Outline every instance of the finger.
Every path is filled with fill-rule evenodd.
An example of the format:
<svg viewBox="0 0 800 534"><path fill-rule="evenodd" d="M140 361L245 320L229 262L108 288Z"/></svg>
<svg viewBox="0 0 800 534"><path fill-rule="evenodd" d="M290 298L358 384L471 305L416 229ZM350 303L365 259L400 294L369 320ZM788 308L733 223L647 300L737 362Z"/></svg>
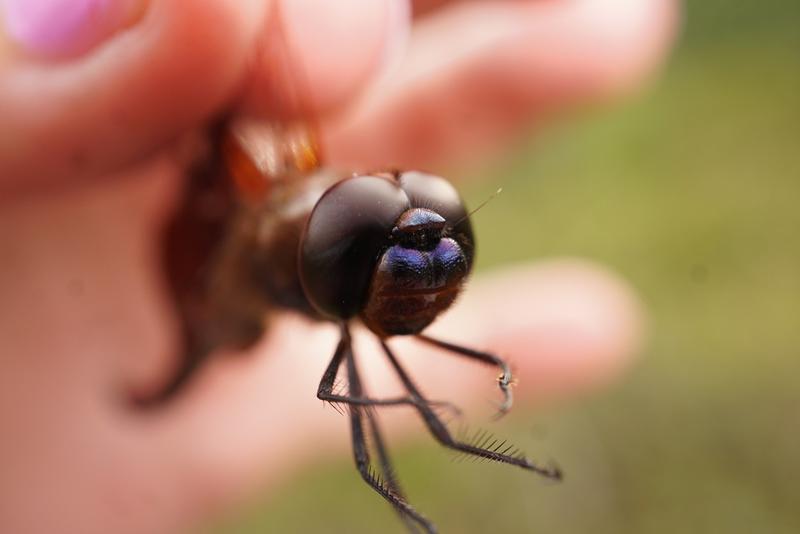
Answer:
<svg viewBox="0 0 800 534"><path fill-rule="evenodd" d="M393 8L396 2L367 0L283 2L281 10L275 0L181 2L175 0L150 0L139 17L123 30L103 36L107 39L76 56L54 58L43 52L30 35L6 35L6 42L15 38L25 42L0 45L0 107L3 117L3 131L0 135L0 191L102 174L135 162L167 144L185 131L201 124L230 103L250 75L262 79L270 76L270 66L252 62L254 57L271 57L269 33L285 25L286 33L297 41L298 61L288 67L314 73L310 107L318 112L338 104L358 89L378 66L389 35L402 34L403 13ZM246 101L280 101L290 90L278 83L266 87L257 84ZM345 19L360 9L363 13L358 20L368 28L359 31L345 30ZM322 68L320 64L347 65L348 69ZM281 17L274 25L270 17ZM50 14L58 18L61 10Z"/></svg>
<svg viewBox="0 0 800 534"><path fill-rule="evenodd" d="M338 335L334 326L312 327L297 317L287 317L275 326L253 359L217 359L175 410L153 426L150 436L170 436L174 455L170 460L182 471L200 473L205 482L229 499L267 477L272 486L303 462L343 452L347 447L347 420L315 398L317 383L335 348ZM470 346L492 349L515 362L521 401L541 402L587 391L620 376L637 349L641 332L641 315L630 289L616 277L587 263L563 261L531 266L522 266L477 280L457 309L430 330L432 334ZM391 340L391 345L430 398L452 400L461 405L491 409L489 399L497 398L496 371L432 349L412 340ZM372 338L357 335L356 354L373 394L387 397L397 390L397 382ZM383 410L393 432L422 429L408 410Z"/></svg>
<svg viewBox="0 0 800 534"><path fill-rule="evenodd" d="M626 0L615 2L588 0L581 2L456 2L416 22L407 55L392 73L374 86L364 100L345 116L327 125L325 138L331 157L343 167L367 168L392 164L401 167L428 167L469 154L479 154L502 145L510 136L546 114L579 103L625 92L642 83L663 58L675 31L675 0Z"/></svg>
<svg viewBox="0 0 800 534"><path fill-rule="evenodd" d="M564 259L508 268L470 287L459 307L431 329L431 334L494 352L510 360L519 381L517 395L524 401L540 403L593 390L618 378L629 365L639 350L644 330L642 309L630 286L613 273L584 261ZM474 376L475 383L485 382L486 372L479 369ZM469 391L469 385L457 385L457 390Z"/></svg>
<svg viewBox="0 0 800 534"><path fill-rule="evenodd" d="M259 53L250 71L240 105L243 111L269 117L291 117L300 114L316 117L342 105L359 93L393 56L404 48L410 27L410 9L407 0L351 0L332 2L324 0L292 0L282 2L272 13L258 46Z"/></svg>
<svg viewBox="0 0 800 534"><path fill-rule="evenodd" d="M496 354L510 362L518 384L514 393L521 403L543 403L591 391L618 378L629 365L639 349L643 329L641 309L630 287L612 273L583 261L563 259L508 268L477 280L469 286L455 307L425 331L433 337ZM496 384L497 369L484 366L407 338L391 339L392 345L431 398L444 397L466 407L481 408L490 415L501 398ZM390 389L394 380L377 366L373 374L383 380L375 385L376 390ZM365 365L384 358L366 356Z"/></svg>

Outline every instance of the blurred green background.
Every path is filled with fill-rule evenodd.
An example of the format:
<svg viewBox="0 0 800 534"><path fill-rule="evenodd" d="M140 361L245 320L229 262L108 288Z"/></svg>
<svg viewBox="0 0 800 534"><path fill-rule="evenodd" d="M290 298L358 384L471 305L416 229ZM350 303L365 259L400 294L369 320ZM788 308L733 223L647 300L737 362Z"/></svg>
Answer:
<svg viewBox="0 0 800 534"><path fill-rule="evenodd" d="M522 471L485 463L455 463L430 440L394 451L401 477L413 503L447 533L800 533L800 1L688 0L684 34L670 64L656 86L633 101L581 116L541 133L490 171L495 179L467 191L467 201L475 206L501 184L508 193L495 200L503 209L488 209L477 224L481 269L521 259L562 255L584 256L608 264L633 282L650 310L653 334L642 361L625 382L607 392L541 413L518 412L496 429L538 457L556 457L569 476L562 485L550 485ZM275 499L254 503L241 517L216 526L213 533L346 533L405 532L389 507L360 481L348 455L335 463L312 466Z"/></svg>

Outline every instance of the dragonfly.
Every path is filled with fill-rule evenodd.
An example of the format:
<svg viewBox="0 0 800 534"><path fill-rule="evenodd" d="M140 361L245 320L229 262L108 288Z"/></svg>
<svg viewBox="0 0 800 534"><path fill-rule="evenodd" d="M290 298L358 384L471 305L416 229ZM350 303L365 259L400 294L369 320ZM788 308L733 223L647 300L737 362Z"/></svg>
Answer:
<svg viewBox="0 0 800 534"><path fill-rule="evenodd" d="M437 532L434 524L411 505L399 482L379 424L378 408L404 405L416 410L435 441L462 454L519 467L551 479L561 479L561 471L553 465L543 466L529 459L516 447L483 431L466 440L453 434L442 415L442 410L460 411L453 404L431 400L421 392L388 343L393 336L412 336L428 345L499 369L497 384L502 395L497 414L504 414L513 406L511 366L499 356L426 335L423 331L456 301L474 265L475 241L468 211L454 186L442 177L422 171L393 169L362 173L342 173L324 166L314 121L274 121L226 116L208 128L206 145L187 171L188 178L180 203L164 229L161 250L163 270L180 326L180 367L165 385L156 392L131 394L131 402L139 410L158 409L180 395L200 367L216 353L249 350L267 333L270 316L285 309L300 313L314 321L330 321L339 326L340 338L316 391L317 397L348 413L355 464L363 480L393 507L410 532ZM403 395L391 397L369 396L362 382L352 344L352 327L359 322L375 336L405 391Z"/></svg>

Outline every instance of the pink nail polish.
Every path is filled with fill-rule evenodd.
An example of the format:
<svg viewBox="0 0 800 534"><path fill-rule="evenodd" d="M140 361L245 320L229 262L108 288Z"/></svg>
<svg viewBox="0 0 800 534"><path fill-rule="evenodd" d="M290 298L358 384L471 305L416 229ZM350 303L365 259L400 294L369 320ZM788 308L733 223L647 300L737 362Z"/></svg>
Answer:
<svg viewBox="0 0 800 534"><path fill-rule="evenodd" d="M67 56L80 54L92 48L122 28L132 23L142 10L143 0L0 0L2 18L8 37L28 53L46 56Z"/></svg>

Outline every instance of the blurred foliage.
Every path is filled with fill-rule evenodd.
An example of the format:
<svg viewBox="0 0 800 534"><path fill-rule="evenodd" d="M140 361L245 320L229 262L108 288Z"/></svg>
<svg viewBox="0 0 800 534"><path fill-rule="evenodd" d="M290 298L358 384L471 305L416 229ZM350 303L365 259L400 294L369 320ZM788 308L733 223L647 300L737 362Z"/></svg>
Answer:
<svg viewBox="0 0 800 534"><path fill-rule="evenodd" d="M430 441L394 453L411 500L446 532L457 533L768 533L800 533L800 146L800 5L798 1L689 0L685 34L663 78L639 99L544 131L491 171L496 178L467 193L474 206L501 184L506 192L479 214L480 269L521 259L558 255L585 256L610 265L636 285L651 313L652 337L642 361L626 382L612 390L544 414L516 413L502 427L536 457L554 456L568 473L564 484L551 485L521 472L495 465L452 462ZM268 503L256 503L243 516L214 529L221 533L344 532L404 532L388 506L362 484L348 457L335 463L315 466Z"/></svg>

